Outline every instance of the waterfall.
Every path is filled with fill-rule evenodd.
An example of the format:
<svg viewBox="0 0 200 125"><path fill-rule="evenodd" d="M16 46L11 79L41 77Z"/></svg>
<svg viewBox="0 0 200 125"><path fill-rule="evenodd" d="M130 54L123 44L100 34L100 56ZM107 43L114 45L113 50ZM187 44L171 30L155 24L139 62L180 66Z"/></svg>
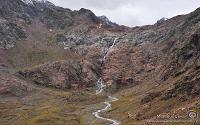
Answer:
<svg viewBox="0 0 200 125"><path fill-rule="evenodd" d="M100 77L97 82L96 84L97 88L96 93L97 94L103 93L102 92L106 86L107 85L104 85L102 77ZM104 56L103 59L102 66L104 62L105 61L107 56L112 48L115 46L116 42L118 39L119 38L115 38L112 44L107 51Z"/></svg>
<svg viewBox="0 0 200 125"><path fill-rule="evenodd" d="M106 107L101 109L94 112L93 113L94 116L99 119L110 122L112 123L109 125L120 125L120 122L116 120L102 117L101 118L100 113L105 112L111 109L112 107L111 101L112 102L119 100L117 98L112 96L108 96L108 100L110 101L106 101L103 103L107 106ZM96 84L97 86L96 94L99 94L103 92L103 91L106 87L106 86L103 82L103 81L102 77L100 77L97 82ZM115 38L111 47L109 47L109 48L104 57L103 56L103 60L102 65L106 59L106 57L111 49L115 46L116 42L118 39L119 38Z"/></svg>

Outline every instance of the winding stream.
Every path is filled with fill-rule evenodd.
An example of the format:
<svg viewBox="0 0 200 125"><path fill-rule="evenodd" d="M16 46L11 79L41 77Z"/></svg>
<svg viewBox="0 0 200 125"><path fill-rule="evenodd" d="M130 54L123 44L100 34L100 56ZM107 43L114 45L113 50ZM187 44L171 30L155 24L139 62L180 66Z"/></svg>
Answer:
<svg viewBox="0 0 200 125"><path fill-rule="evenodd" d="M108 101L105 101L104 104L107 105L103 108L94 112L93 111L93 115L97 118L102 120L107 121L112 124L109 125L120 125L120 122L116 120L102 117L101 114L102 113L106 112L107 111L112 109L112 105L111 103L118 100L117 98L112 96L108 96ZM97 87L98 89L96 90L96 94L101 94L104 90L106 87L106 86L103 82L102 78L100 78L97 82ZM112 45L108 50L103 59L103 63L104 62L110 50L114 47L116 42L118 38L115 38L113 43Z"/></svg>

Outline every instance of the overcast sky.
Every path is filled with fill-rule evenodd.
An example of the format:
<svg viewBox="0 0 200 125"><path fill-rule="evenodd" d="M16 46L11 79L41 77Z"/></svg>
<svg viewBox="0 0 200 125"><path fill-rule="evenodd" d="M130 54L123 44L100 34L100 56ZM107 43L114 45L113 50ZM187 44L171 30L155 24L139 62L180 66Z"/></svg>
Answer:
<svg viewBox="0 0 200 125"><path fill-rule="evenodd" d="M112 21L122 25L133 26L137 26L141 25L152 24L156 22L159 19L163 17L169 18L178 15L182 14L186 14L194 10L199 7L200 7L200 0L48 0L50 1L56 5L61 6L65 8L69 8L73 10L78 10L81 8L86 8L92 10L97 16L104 15L106 16Z"/></svg>

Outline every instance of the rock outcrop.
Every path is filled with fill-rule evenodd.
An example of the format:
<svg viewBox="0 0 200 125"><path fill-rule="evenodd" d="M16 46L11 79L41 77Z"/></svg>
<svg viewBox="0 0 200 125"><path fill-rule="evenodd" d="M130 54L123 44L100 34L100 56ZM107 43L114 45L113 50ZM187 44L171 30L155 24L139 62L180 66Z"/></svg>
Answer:
<svg viewBox="0 0 200 125"><path fill-rule="evenodd" d="M92 64L86 60L81 60L83 61L59 61L45 64L41 66L35 68L31 70L27 70L19 73L22 75L26 78L27 78L33 81L34 83L45 86L49 86L62 89L69 89L74 88L72 89L85 88L94 87L95 84L94 84L98 78L99 74L98 66Z"/></svg>

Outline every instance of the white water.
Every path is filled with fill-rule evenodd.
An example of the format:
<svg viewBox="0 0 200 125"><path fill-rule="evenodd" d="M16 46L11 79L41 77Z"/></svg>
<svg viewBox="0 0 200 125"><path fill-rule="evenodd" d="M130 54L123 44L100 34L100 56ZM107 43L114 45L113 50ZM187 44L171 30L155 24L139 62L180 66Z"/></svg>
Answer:
<svg viewBox="0 0 200 125"><path fill-rule="evenodd" d="M94 112L93 113L94 116L99 119L110 122L111 124L109 125L120 125L120 122L116 120L102 117L101 115L100 117L100 114L107 111L112 109L112 105L111 103L118 100L117 98L112 96L108 96L108 101L107 101L103 103L107 106L106 107L101 109ZM97 82L97 84L98 90L96 90L96 94L101 94L106 87L106 86L103 82L103 81L101 77ZM114 47L116 42L118 38L115 38L113 43L112 45L108 50L103 59L105 59L102 61L105 61L106 57L111 49Z"/></svg>
<svg viewBox="0 0 200 125"><path fill-rule="evenodd" d="M100 78L97 82L97 86L98 90L96 90L96 94L98 94L102 93L104 89L104 88L107 86L103 84L102 78Z"/></svg>
<svg viewBox="0 0 200 125"><path fill-rule="evenodd" d="M117 101L118 99L112 96L108 96L108 97L110 101L107 101L103 103L107 106L106 107L101 109L94 112L93 113L94 116L99 119L110 122L112 123L109 125L120 125L120 122L116 120L102 117L101 115L100 117L100 114L109 110L112 108L111 102Z"/></svg>
<svg viewBox="0 0 200 125"><path fill-rule="evenodd" d="M114 47L118 38L115 38L113 44L112 45L107 51L104 57L103 56L103 60L104 62L106 58L111 49Z"/></svg>

